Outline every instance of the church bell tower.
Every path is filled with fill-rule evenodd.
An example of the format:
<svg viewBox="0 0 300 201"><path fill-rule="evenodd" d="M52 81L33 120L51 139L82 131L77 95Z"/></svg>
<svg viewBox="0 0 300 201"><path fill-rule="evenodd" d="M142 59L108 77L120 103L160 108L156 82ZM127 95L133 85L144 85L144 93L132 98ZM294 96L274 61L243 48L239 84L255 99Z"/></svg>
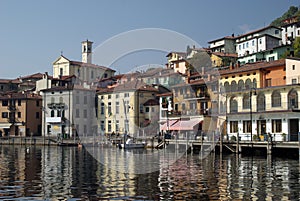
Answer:
<svg viewBox="0 0 300 201"><path fill-rule="evenodd" d="M93 42L86 40L87 41L83 41L82 44L82 61L83 63L87 63L91 64L92 62L92 46Z"/></svg>

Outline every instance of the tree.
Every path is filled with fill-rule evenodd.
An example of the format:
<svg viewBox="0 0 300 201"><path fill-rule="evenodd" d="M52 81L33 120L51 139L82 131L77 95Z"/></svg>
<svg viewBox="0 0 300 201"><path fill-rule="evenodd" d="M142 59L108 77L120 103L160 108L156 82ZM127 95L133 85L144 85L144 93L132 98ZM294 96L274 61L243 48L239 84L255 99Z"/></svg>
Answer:
<svg viewBox="0 0 300 201"><path fill-rule="evenodd" d="M283 25L283 20L296 16L300 16L300 11L299 13L298 7L292 6L291 6L288 11L287 11L280 17L279 17L273 21L272 21L270 25L274 26L278 26L279 27Z"/></svg>
<svg viewBox="0 0 300 201"><path fill-rule="evenodd" d="M299 57L300 59L300 37L296 37L296 39L295 39L293 44L294 54L295 57Z"/></svg>

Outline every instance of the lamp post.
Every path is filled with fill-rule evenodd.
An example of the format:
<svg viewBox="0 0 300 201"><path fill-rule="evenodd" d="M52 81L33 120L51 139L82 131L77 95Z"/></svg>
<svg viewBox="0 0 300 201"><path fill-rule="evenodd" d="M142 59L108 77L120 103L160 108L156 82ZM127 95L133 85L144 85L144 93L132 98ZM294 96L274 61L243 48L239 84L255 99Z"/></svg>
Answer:
<svg viewBox="0 0 300 201"><path fill-rule="evenodd" d="M250 126L251 130L251 134L250 137L251 143L253 139L252 140L253 135L252 122L252 117L253 119L252 115L253 117L252 112L253 114L252 109L252 95L256 95L256 89L255 88L251 88L250 91L250 96L249 94L250 98L250 124L251 128Z"/></svg>

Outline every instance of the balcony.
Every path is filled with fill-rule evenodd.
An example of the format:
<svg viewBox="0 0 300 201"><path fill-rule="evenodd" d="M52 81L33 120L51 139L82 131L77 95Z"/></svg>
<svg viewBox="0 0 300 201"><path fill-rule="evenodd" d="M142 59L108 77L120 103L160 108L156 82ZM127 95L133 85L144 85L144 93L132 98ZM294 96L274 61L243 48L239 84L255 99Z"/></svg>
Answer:
<svg viewBox="0 0 300 201"><path fill-rule="evenodd" d="M8 120L9 123L15 123L15 117L9 117Z"/></svg>
<svg viewBox="0 0 300 201"><path fill-rule="evenodd" d="M46 117L46 122L49 123L62 123L62 119L63 121L62 117Z"/></svg>
<svg viewBox="0 0 300 201"><path fill-rule="evenodd" d="M184 99L189 100L189 99L192 100L205 99L209 99L209 94L207 93L200 93L198 94L185 94L183 95Z"/></svg>
<svg viewBox="0 0 300 201"><path fill-rule="evenodd" d="M13 105L11 105L6 108L10 111L15 111L16 109L17 108Z"/></svg>
<svg viewBox="0 0 300 201"><path fill-rule="evenodd" d="M47 104L48 108L52 110L52 109L55 110L61 110L65 109L65 104L63 103L51 103Z"/></svg>

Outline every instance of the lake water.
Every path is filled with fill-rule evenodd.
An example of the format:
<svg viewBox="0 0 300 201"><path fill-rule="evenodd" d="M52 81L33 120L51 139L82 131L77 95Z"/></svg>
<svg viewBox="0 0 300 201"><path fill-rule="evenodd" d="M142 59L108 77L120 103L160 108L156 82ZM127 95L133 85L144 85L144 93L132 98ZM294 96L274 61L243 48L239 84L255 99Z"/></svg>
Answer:
<svg viewBox="0 0 300 201"><path fill-rule="evenodd" d="M0 200L7 200L296 200L300 200L299 161L295 159L250 156L222 155L212 153L203 159L197 155L185 154L173 163L163 166L156 171L143 174L136 174L117 171L99 162L84 148L80 149L76 147L32 147L28 149L23 146L2 146L0 148ZM124 152L124 156L128 157L126 151L120 149L118 152Z"/></svg>

